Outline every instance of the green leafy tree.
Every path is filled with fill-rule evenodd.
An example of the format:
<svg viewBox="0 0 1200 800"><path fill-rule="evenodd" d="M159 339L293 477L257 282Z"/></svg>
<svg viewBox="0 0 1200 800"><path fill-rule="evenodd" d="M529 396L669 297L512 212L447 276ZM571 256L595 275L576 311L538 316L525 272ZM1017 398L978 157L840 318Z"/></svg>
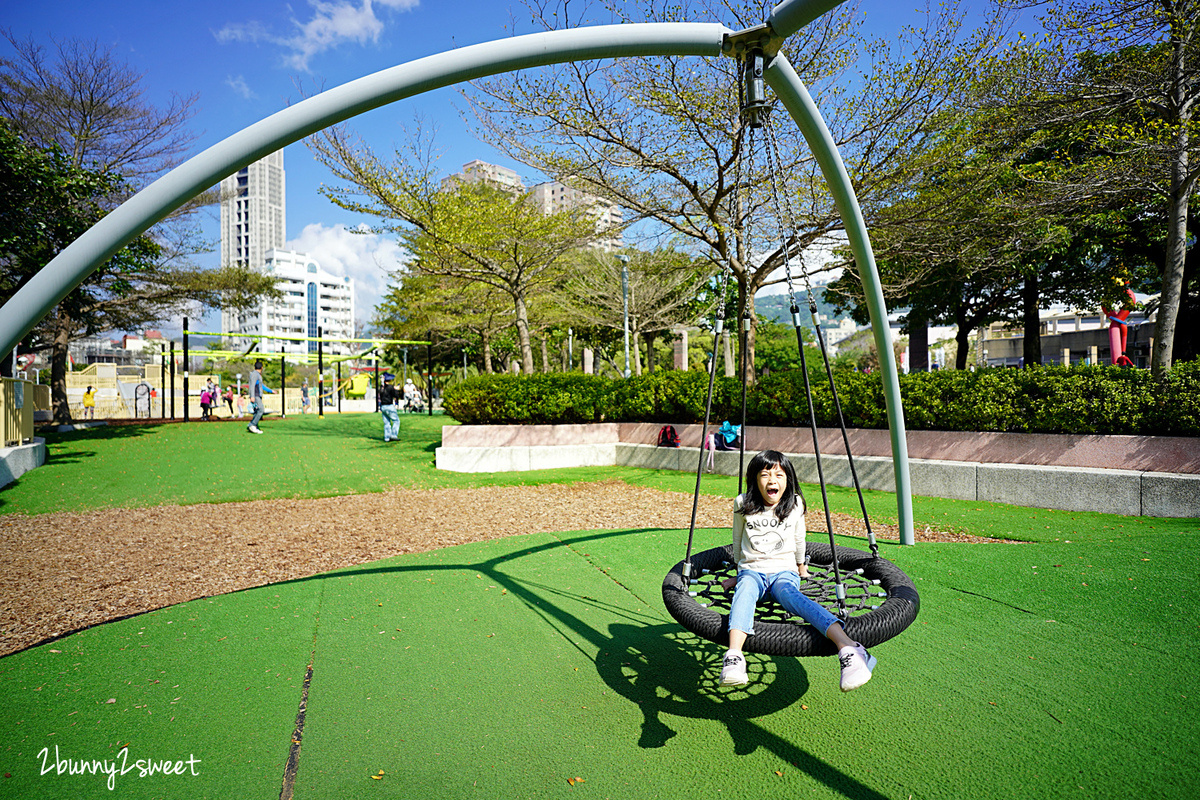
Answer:
<svg viewBox="0 0 1200 800"><path fill-rule="evenodd" d="M1165 222L1166 234L1160 269L1160 297L1152 369L1162 375L1173 363L1178 326L1187 291L1190 205L1200 173L1197 141L1193 134L1200 92L1200 3L1195 0L1072 0L1052 4L1030 0L1001 0L1011 8L1046 8L1040 22L1047 33L1046 40L1024 47L1005 60L1014 67L1009 77L993 84L999 102L1023 109L1022 121L1032 118L1041 128L1068 124L1077 128L1096 156L1065 175L1058 187L1066 197L1087 198L1133 190L1149 192L1157 198L1155 213Z"/></svg>
<svg viewBox="0 0 1200 800"><path fill-rule="evenodd" d="M438 332L442 347L457 347L468 352L484 372L494 373L493 352L495 344L512 325L512 304L497 290L487 285L405 268L392 274L388 290L375 310L374 326L391 339L422 339L432 331Z"/></svg>
<svg viewBox="0 0 1200 800"><path fill-rule="evenodd" d="M530 305L539 294L547 293L561 282L568 259L574 252L597 238L596 226L584 208L545 215L529 196L483 182L456 182L443 188L435 178L431 160L423 155L419 138L410 143L410 156L397 152L393 161L386 162L343 127L334 127L310 139L310 148L344 185L324 190L327 197L340 207L383 220L373 230L396 236L413 257L412 268L426 274L486 285L506 295L512 304L523 372L532 375L534 363L531 340Z"/></svg>
<svg viewBox="0 0 1200 800"><path fill-rule="evenodd" d="M24 249L25 255L6 261L0 285L14 291L71 241L154 176L178 162L194 138L187 128L195 98L175 98L163 109L146 101L140 82L142 76L117 60L112 51L81 40L56 41L54 58L32 41L22 41L3 31L12 53L0 59L0 117L6 121L5 130L20 139L6 138L5 149L26 152L9 167L31 170L28 179L45 178L47 211L61 210L36 219L33 227L9 228L12 249ZM50 312L29 338L30 349L50 349L52 399L57 422L70 421L66 390L69 344L73 338L111 330L129 330L151 324L195 304L239 308L275 291L271 279L237 267L203 271L190 258L208 249L187 217L204 201L198 200L181 211L168 223L135 240L94 272ZM12 210L19 194L4 197Z"/></svg>

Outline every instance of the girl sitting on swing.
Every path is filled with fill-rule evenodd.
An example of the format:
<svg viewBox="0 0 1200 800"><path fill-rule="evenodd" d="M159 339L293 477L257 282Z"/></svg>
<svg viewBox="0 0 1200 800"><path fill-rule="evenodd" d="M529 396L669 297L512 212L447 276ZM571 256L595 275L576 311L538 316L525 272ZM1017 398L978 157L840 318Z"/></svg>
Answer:
<svg viewBox="0 0 1200 800"><path fill-rule="evenodd" d="M786 456L775 450L764 450L753 457L747 469L747 491L734 501L733 554L738 564L736 587L729 614L729 648L724 657L720 681L725 686L741 685L749 682L742 648L748 636L753 634L754 612L758 600L768 593L785 609L816 627L837 646L841 671L840 688L845 693L868 682L877 660L861 645L848 637L834 615L801 592L801 578L808 574L805 558L805 501L798 489L794 468Z"/></svg>

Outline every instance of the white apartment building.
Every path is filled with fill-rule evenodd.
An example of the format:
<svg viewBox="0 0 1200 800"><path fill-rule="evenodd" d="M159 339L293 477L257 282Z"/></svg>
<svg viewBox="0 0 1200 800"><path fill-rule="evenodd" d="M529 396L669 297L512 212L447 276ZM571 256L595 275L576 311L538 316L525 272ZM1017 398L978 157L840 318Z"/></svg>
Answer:
<svg viewBox="0 0 1200 800"><path fill-rule="evenodd" d="M544 214L549 215L580 207L586 207L594 218L597 232L606 234L595 242L598 248L609 252L622 248L621 226L624 218L619 206L605 202L595 196L556 181L550 181L533 186L528 192ZM518 173L512 169L476 159L464 164L462 171L446 177L441 183L442 189L447 190L460 183L485 183L516 193L524 193L526 188Z"/></svg>
<svg viewBox="0 0 1200 800"><path fill-rule="evenodd" d="M464 164L462 172L451 175L442 180L441 185L443 189L448 189L458 183L488 183L499 188L518 193L525 192L524 183L517 172L509 168L492 164L477 159Z"/></svg>
<svg viewBox="0 0 1200 800"><path fill-rule="evenodd" d="M286 211L285 176L282 150L249 165L221 182L221 264L226 265L241 264L277 276L276 286L284 293L282 300L266 302L245 313L222 310L222 334L228 336L232 347L244 349L257 340L259 352L280 352L299 355L317 351L317 342L247 338L253 336L291 336L318 337L318 327L324 338L353 338L355 317L353 280L327 272L307 254L285 250L286 232ZM350 354L354 345L339 342L323 349L334 354Z"/></svg>
<svg viewBox="0 0 1200 800"><path fill-rule="evenodd" d="M318 337L318 327L322 338L353 338L355 314L353 278L337 276L322 269L318 263L306 254L274 248L266 253L263 271L277 277L276 287L284 293L280 301L266 302L242 315L227 314L232 324L227 332L231 334L233 347L242 349L259 340L259 351L302 355L317 352L317 342L268 338L274 335L285 337ZM333 355L347 355L354 352L354 344L337 342L324 345L322 352ZM264 336L268 339L238 339L238 333L250 336Z"/></svg>

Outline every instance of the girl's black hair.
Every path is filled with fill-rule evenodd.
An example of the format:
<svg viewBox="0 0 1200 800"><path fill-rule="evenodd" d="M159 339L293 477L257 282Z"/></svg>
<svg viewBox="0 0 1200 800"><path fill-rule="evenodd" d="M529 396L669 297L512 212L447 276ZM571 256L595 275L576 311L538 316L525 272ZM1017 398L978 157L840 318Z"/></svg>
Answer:
<svg viewBox="0 0 1200 800"><path fill-rule="evenodd" d="M782 468L787 478L787 485L781 498L774 509L774 515L783 522L799 504L802 511L806 506L802 493L798 487L794 468L789 459L779 451L765 450L755 455L748 465L746 474L747 490L743 498L741 513L746 516L764 511L767 507L759 489L757 478L760 472L778 466Z"/></svg>

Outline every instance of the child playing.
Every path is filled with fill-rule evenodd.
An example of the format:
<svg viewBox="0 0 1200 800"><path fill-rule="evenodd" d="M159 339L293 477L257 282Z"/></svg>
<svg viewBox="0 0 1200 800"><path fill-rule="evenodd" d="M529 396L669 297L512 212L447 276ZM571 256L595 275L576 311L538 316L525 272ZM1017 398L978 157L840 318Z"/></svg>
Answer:
<svg viewBox="0 0 1200 800"><path fill-rule="evenodd" d="M768 593L789 612L812 624L837 646L841 670L840 688L844 693L859 687L868 681L876 661L860 644L851 640L833 614L801 592L801 578L809 573L804 563L805 543L804 498L797 489L794 468L781 452L766 450L755 455L747 469L747 491L734 501L733 554L738 563L737 581L729 617L729 648L724 657L720 680L723 686L741 685L748 682L743 646L748 636L753 634L754 611L759 598Z"/></svg>

